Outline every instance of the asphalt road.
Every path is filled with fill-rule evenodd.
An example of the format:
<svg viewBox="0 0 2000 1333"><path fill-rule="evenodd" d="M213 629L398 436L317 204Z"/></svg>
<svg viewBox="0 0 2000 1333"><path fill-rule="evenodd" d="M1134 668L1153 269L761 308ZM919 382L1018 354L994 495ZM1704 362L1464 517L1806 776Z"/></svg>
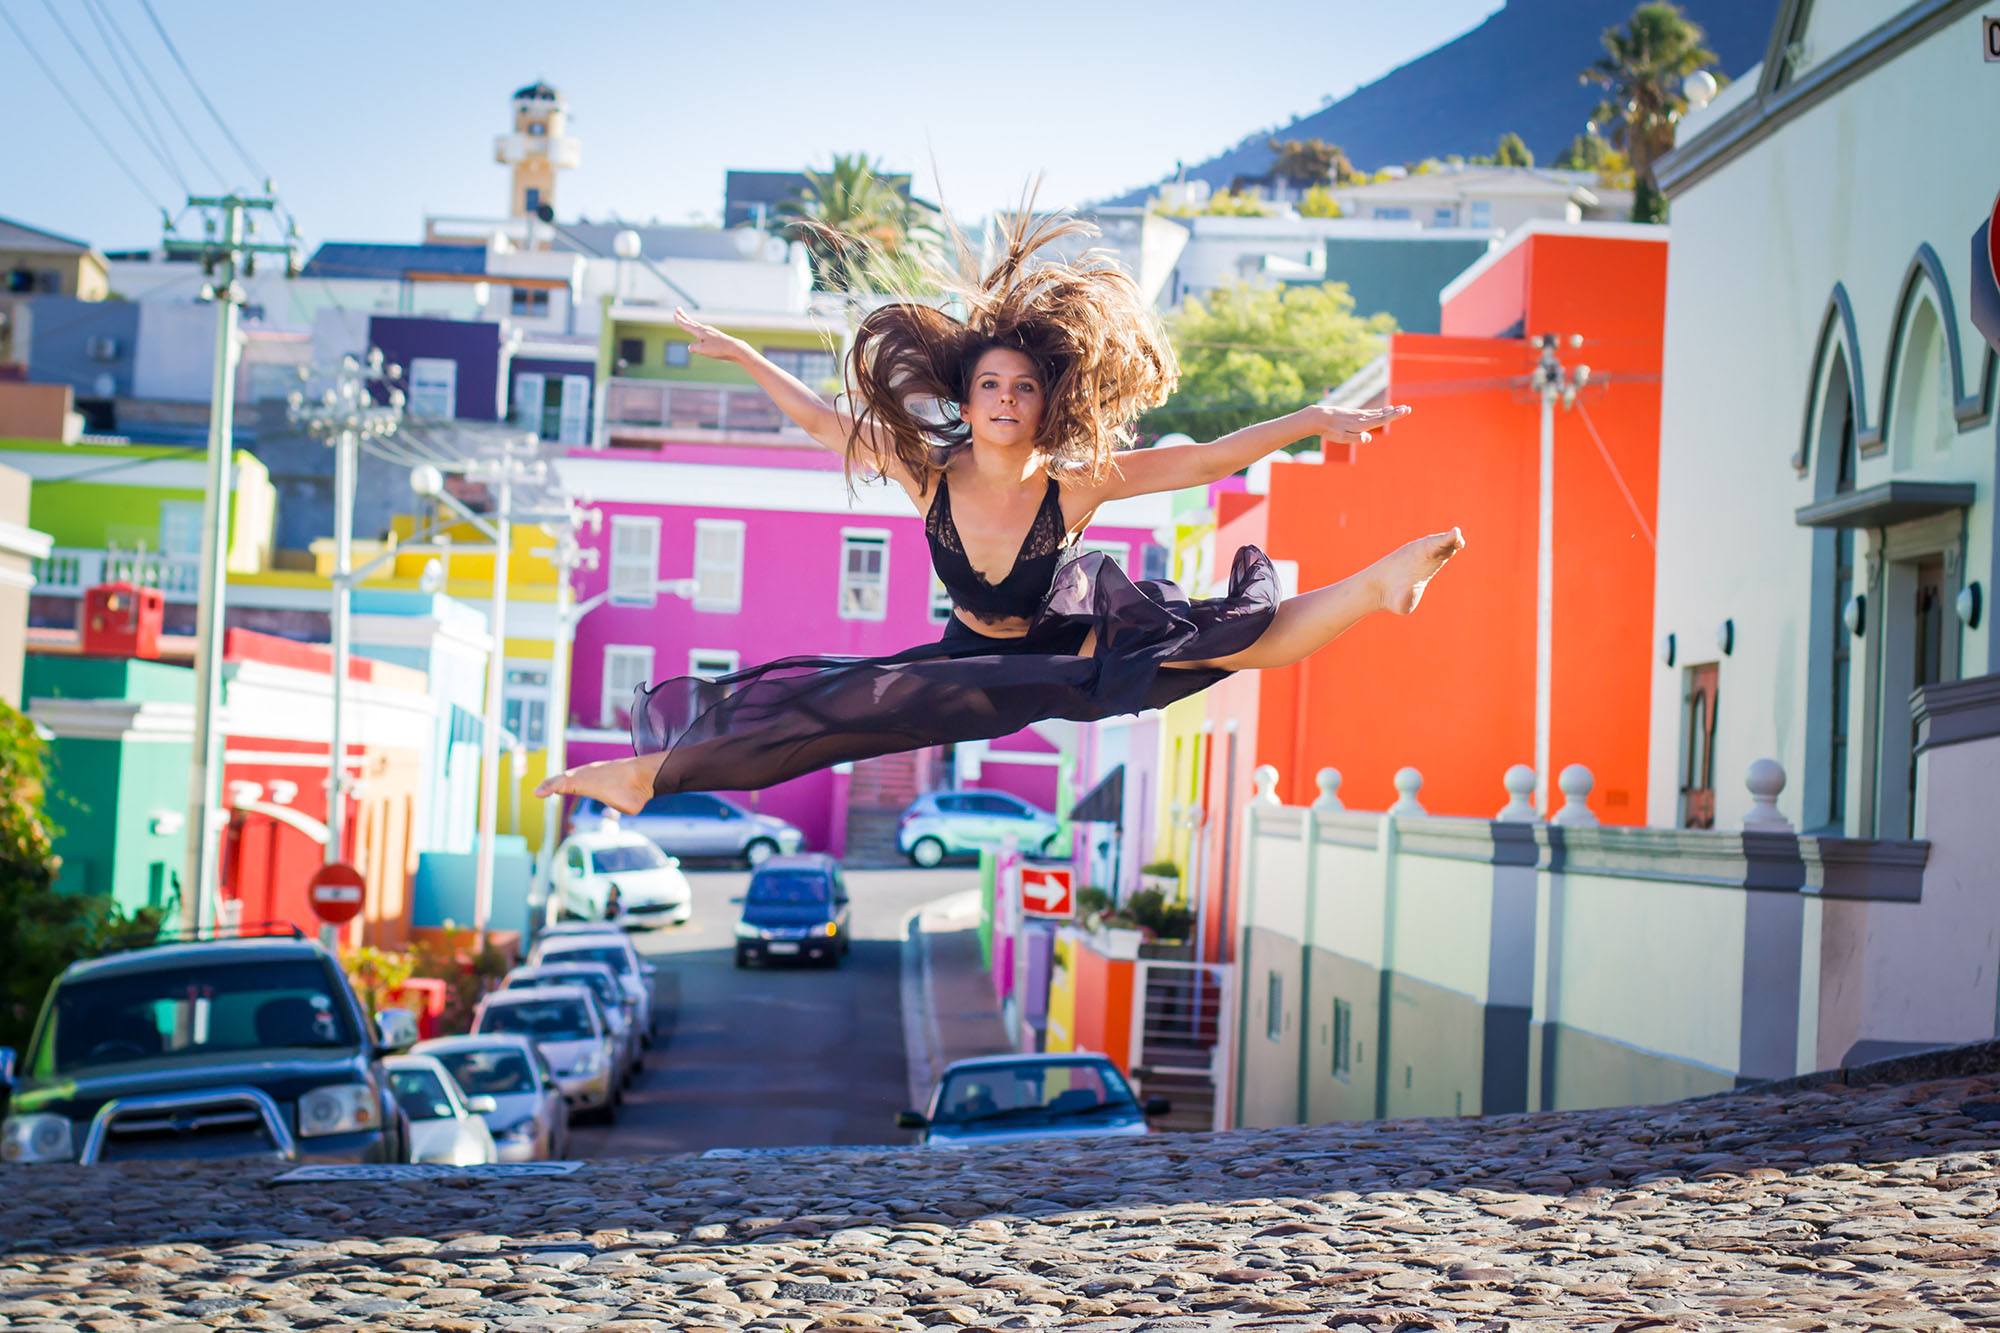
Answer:
<svg viewBox="0 0 2000 1333"><path fill-rule="evenodd" d="M836 967L789 963L735 969L733 959L734 896L745 891L747 871L691 871L695 913L688 925L636 933L635 944L656 963L659 1036L614 1125L575 1125L569 1155L584 1159L737 1147L894 1143L910 1138L892 1123L908 1097L900 999L901 935L905 915L928 900L977 886L976 870L849 870L855 938L852 952Z"/></svg>

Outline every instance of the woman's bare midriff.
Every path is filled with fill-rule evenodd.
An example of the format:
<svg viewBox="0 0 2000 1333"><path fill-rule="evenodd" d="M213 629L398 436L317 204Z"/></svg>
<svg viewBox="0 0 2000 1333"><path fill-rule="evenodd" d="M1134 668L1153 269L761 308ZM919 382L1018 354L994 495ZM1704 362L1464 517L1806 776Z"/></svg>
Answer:
<svg viewBox="0 0 2000 1333"><path fill-rule="evenodd" d="M967 612L962 608L954 607L953 614L965 627L986 637L1004 639L1020 638L1026 634L1030 627L1030 621L1023 617L1011 617L992 622L980 619Z"/></svg>

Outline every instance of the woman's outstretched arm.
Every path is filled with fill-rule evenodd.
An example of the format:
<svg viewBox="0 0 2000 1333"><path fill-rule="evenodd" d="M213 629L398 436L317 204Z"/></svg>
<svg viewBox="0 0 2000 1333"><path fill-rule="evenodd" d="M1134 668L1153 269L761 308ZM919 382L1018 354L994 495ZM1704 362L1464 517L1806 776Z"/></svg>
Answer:
<svg viewBox="0 0 2000 1333"><path fill-rule="evenodd" d="M1374 430L1383 429L1410 411L1407 406L1352 410L1314 404L1280 417L1253 424L1211 441L1135 450L1117 456L1117 471L1107 476L1099 489L1098 502L1207 484L1230 476L1294 440L1315 435L1330 443L1370 442Z"/></svg>
<svg viewBox="0 0 2000 1333"><path fill-rule="evenodd" d="M691 353L737 364L745 369L785 416L822 446L844 454L853 422L851 415L826 402L816 391L771 361L746 342L694 319L681 308L676 308L675 319L692 337ZM886 451L875 446L875 455L894 457ZM865 441L872 446L880 444L871 434Z"/></svg>

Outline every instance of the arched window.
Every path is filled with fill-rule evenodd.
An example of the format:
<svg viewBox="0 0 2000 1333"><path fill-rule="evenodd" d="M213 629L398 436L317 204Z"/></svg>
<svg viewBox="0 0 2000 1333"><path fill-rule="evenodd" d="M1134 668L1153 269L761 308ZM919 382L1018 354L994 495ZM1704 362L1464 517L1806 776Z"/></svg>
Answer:
<svg viewBox="0 0 2000 1333"><path fill-rule="evenodd" d="M1950 449L1958 431L1949 386L1951 381L1944 331L1934 301L1919 297L1907 307L1904 326L1897 341L1898 362L1888 370L1893 377L1887 427L1895 469L1921 467Z"/></svg>

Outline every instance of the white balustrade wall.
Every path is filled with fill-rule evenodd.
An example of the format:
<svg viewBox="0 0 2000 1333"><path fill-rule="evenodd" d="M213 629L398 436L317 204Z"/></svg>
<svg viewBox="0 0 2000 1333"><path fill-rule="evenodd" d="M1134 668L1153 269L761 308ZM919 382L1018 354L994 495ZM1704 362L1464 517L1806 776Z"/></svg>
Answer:
<svg viewBox="0 0 2000 1333"><path fill-rule="evenodd" d="M1768 758L1749 765L1750 813L1739 831L1600 826L1589 805L1593 776L1573 763L1558 778L1559 810L1541 823L1528 803L1536 776L1523 765L1504 774L1495 820L1422 814L1420 773L1398 772L1396 806L1384 813L1342 808L1337 771L1318 774L1319 798L1309 810L1277 804L1275 769L1258 770L1258 797L1246 806L1239 879L1239 1053L1231 1095L1233 1123L1266 1124L1382 1116L1471 1114L1660 1101L1996 1035L2000 902L1990 867L2000 863L2000 822L1991 818L1991 793L2000 787L2000 676L1929 689L1920 775L1926 838L1902 842L1797 835L1776 811L1784 770Z"/></svg>

